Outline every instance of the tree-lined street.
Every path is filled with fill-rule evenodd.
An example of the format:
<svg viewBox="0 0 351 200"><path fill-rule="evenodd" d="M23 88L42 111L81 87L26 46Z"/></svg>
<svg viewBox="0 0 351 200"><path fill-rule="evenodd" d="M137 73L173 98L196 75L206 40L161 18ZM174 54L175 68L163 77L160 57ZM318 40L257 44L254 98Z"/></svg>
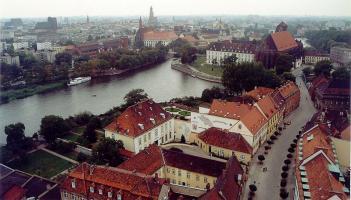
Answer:
<svg viewBox="0 0 351 200"><path fill-rule="evenodd" d="M301 93L300 106L285 119L285 121L291 121L291 124L286 127L278 138L271 146L272 146L267 155L264 154L264 145L261 147L252 160L252 163L250 167L248 177L249 177L244 190L244 199L248 199L249 187L250 184L254 184L258 187L255 193L255 199L264 200L271 200L280 199L280 186L282 167L288 153L288 149L298 133L298 132L312 116L316 111L310 98L306 87L301 76L302 74L302 68L298 68L293 71L293 73L296 77L296 83L298 84ZM286 188L289 193L288 199L292 197L294 189L294 180L292 177L291 173L295 163L291 162L289 174L288 183ZM265 156L265 160L263 161L263 165L259 164L258 155L262 155L261 154ZM267 171L263 172L263 168L267 168Z"/></svg>

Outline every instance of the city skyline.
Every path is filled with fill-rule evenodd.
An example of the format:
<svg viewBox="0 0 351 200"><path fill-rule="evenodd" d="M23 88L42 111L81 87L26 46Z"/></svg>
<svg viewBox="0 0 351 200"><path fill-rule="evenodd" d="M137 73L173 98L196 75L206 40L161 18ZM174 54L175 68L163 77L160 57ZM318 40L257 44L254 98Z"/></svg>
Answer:
<svg viewBox="0 0 351 200"><path fill-rule="evenodd" d="M2 8L0 14L0 18L23 17L69 16L81 16L85 15L98 16L147 16L149 7L153 6L156 16L178 16L201 15L267 15L315 16L350 16L351 1L346 0L326 1L327 0L319 1L315 0L305 1L298 1L290 0L284 1L284 7L279 1L275 0L259 1L260 0L238 1L233 1L229 2L224 0L215 1L199 1L193 0L163 1L153 0L143 1L131 0L127 2L114 1L110 0L101 0L97 6L95 1L90 0L86 1L79 0L73 1L64 0L60 1L48 1L38 0L28 1L15 0L11 1L2 2ZM20 9L17 5L21 5Z"/></svg>

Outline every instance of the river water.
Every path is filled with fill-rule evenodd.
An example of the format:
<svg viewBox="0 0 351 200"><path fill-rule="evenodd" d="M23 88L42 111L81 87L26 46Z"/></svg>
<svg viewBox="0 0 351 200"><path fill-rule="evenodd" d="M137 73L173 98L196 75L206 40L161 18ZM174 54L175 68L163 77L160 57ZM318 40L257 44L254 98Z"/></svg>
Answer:
<svg viewBox="0 0 351 200"><path fill-rule="evenodd" d="M23 122L26 128L26 135L30 136L39 129L41 118L47 115L58 115L63 117L67 117L85 111L89 111L95 114L101 114L113 107L121 104L126 93L133 89L140 88L144 89L146 93L157 102L162 101L167 101L175 97L190 96L200 96L203 90L218 84L205 81L186 75L178 71L171 69L171 59L164 63L151 68L141 70L127 74L122 77L111 77L107 80L93 80L89 83L85 83L65 89L45 94L36 95L22 99L13 101L7 104L0 105L0 144L6 144L6 136L4 133L4 127L10 123Z"/></svg>

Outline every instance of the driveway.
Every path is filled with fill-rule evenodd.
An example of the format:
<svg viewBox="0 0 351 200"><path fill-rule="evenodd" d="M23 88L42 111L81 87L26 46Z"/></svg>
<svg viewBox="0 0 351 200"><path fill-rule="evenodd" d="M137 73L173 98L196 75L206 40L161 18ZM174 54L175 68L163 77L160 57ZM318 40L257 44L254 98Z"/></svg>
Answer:
<svg viewBox="0 0 351 200"><path fill-rule="evenodd" d="M316 111L310 98L307 89L300 76L302 68L300 68L293 71L293 73L296 77L296 81L300 89L301 95L300 106L286 118L286 121L291 121L291 125L287 126L285 130L283 130L281 135L275 140L271 150L269 150L267 155L264 154L264 144L254 156L252 164L249 170L249 177L244 190L244 195L243 199L248 199L249 185L255 183L257 190L255 194L255 199L264 200L280 200L280 184L283 161L286 159L287 151L301 127L305 125ZM287 189L289 193L289 199L293 198L294 180L292 177L292 168L294 168L294 163L292 163L289 171L290 173L288 181ZM265 160L263 165L258 164L257 156L261 154L265 156ZM267 167L267 172L262 172L262 167Z"/></svg>

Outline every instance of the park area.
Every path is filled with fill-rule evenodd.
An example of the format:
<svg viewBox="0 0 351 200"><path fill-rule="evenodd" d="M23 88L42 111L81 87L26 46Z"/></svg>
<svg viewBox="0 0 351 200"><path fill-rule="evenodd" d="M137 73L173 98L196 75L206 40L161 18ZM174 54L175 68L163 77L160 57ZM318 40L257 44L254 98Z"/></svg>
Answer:
<svg viewBox="0 0 351 200"><path fill-rule="evenodd" d="M32 153L26 155L26 158L23 160L17 160L11 161L8 165L9 167L23 171L31 174L35 174L46 178L50 178L73 166L73 163L70 162L58 157L51 154L43 150L39 150Z"/></svg>
<svg viewBox="0 0 351 200"><path fill-rule="evenodd" d="M206 57L204 56L198 56L197 58L191 66L197 70L204 73L214 76L221 77L223 73L223 67L219 66L216 66L209 64L206 63Z"/></svg>
<svg viewBox="0 0 351 200"><path fill-rule="evenodd" d="M191 112L177 108L173 107L169 107L165 108L166 111L172 113L174 115L182 116L185 117L189 117L191 114Z"/></svg>

